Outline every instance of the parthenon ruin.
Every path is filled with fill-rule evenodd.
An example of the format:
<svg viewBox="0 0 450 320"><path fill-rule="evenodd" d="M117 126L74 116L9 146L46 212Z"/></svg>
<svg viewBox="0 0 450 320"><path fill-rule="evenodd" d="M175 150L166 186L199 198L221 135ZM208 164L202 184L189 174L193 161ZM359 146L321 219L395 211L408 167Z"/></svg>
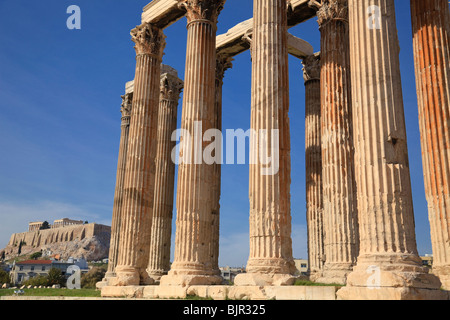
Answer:
<svg viewBox="0 0 450 320"><path fill-rule="evenodd" d="M122 123L112 226L109 269L102 285L102 296L123 296L126 290L146 292L148 297L176 296L188 287L198 293L202 286L229 292L256 288L279 288L292 286L295 280L291 232L291 147L289 109L288 54L302 60L305 84L306 185L309 269L310 279L322 283L344 285L336 294L337 299L444 299L449 297L442 288L450 291L450 159L450 83L450 16L448 0L411 0L413 39L426 196L428 202L434 260L432 273L422 265L417 249L400 70L399 51L394 0L254 0L253 17L237 25L224 34L216 35L219 13L226 8L226 0L153 0L143 9L142 24L130 31L136 52L136 71L134 81L127 83L122 106ZM221 164L190 161L178 164L177 191L174 190L175 164L170 156L175 145L171 134L176 130L178 102L183 91L181 128L194 133L196 123L202 123L202 135L209 129L222 130L222 88L225 71L232 67L233 57L247 50L251 52L252 76L251 130L268 132L264 139L251 135L250 144L249 200L250 250L246 271L235 278L233 288L223 288L218 264ZM163 64L165 41L164 28L187 17L187 47L184 80L179 78L176 70ZM289 28L316 17L321 36L321 49L315 51L309 43L289 33ZM279 170L268 174L266 164L259 161L260 148L271 148L271 156L278 156ZM176 221L174 262L170 261L173 201L176 193ZM181 144L180 155L196 157L185 149L196 142L192 140ZM202 151L209 146L203 142Z"/></svg>

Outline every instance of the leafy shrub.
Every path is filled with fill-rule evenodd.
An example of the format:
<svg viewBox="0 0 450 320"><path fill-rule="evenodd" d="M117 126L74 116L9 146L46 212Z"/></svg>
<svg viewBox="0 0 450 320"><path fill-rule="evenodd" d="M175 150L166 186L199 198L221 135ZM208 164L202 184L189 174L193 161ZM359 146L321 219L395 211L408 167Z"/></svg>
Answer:
<svg viewBox="0 0 450 320"><path fill-rule="evenodd" d="M9 284L10 282L10 278L9 274L5 271L1 269L0 270L0 284L4 284L5 283Z"/></svg>
<svg viewBox="0 0 450 320"><path fill-rule="evenodd" d="M36 260L41 257L42 257L42 252L39 251L34 253L30 256L31 259Z"/></svg>
<svg viewBox="0 0 450 320"><path fill-rule="evenodd" d="M62 286L63 286L66 284L66 280L62 273L60 269L52 268L49 272L47 278L49 287L50 286L56 285L58 284Z"/></svg>
<svg viewBox="0 0 450 320"><path fill-rule="evenodd" d="M52 286L56 284L63 286L66 282L65 278L62 274L61 270L55 268L51 268L47 276L41 275L39 275L29 279L23 282L22 285L29 286L27 285L36 286Z"/></svg>
<svg viewBox="0 0 450 320"><path fill-rule="evenodd" d="M42 275L38 275L23 282L22 285L29 286L27 285L36 286L49 286L47 277Z"/></svg>
<svg viewBox="0 0 450 320"><path fill-rule="evenodd" d="M82 275L81 280L81 284L82 288L89 289L95 289L96 287L96 283L101 281L104 277L106 272L106 268L102 267L94 267L85 274Z"/></svg>

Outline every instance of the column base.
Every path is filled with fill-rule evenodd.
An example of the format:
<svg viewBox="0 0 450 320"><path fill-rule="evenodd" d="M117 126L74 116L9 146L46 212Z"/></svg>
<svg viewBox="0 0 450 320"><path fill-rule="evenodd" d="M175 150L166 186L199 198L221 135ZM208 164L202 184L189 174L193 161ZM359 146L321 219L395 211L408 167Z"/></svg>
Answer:
<svg viewBox="0 0 450 320"><path fill-rule="evenodd" d="M275 274L253 273L241 273L236 276L233 283L237 286L287 286L293 285L296 279L296 277L290 274Z"/></svg>
<svg viewBox="0 0 450 320"><path fill-rule="evenodd" d="M124 266L118 266L116 269L116 277L109 279L108 283L113 286L130 286L147 285L151 285L155 284L154 280L150 278L145 270L142 272L138 269L134 267Z"/></svg>
<svg viewBox="0 0 450 320"><path fill-rule="evenodd" d="M104 279L115 278L117 276L116 273L117 272L109 271L105 273Z"/></svg>
<svg viewBox="0 0 450 320"><path fill-rule="evenodd" d="M442 288L446 290L450 290L450 266L443 266L441 267L433 266L432 270L433 274L434 274L439 277L440 280L442 285Z"/></svg>
<svg viewBox="0 0 450 320"><path fill-rule="evenodd" d="M194 262L174 262L172 265L172 269L168 273L168 274L161 277L160 281L160 285L179 286L204 285L213 285L222 284L223 278L218 274L218 270L214 270L205 266L205 264Z"/></svg>
<svg viewBox="0 0 450 320"><path fill-rule="evenodd" d="M168 274L168 271L160 270L148 270L147 268L147 273L149 277L153 280L155 284L159 284L162 277Z"/></svg>
<svg viewBox="0 0 450 320"><path fill-rule="evenodd" d="M112 279L116 278L116 273L114 272L107 272L102 280L96 283L96 287L97 289L101 289L104 287L109 286Z"/></svg>
<svg viewBox="0 0 450 320"><path fill-rule="evenodd" d="M358 257L358 262L353 271L347 276L347 286L338 291L338 298L348 300L369 300L373 299L390 300L407 300L446 299L446 293L440 290L441 283L436 276L428 273L428 269L422 266L420 258L416 255L412 254L380 254L378 255L366 255Z"/></svg>
<svg viewBox="0 0 450 320"><path fill-rule="evenodd" d="M309 275L309 280L313 282L319 282L316 280L322 277L322 271L311 271Z"/></svg>
<svg viewBox="0 0 450 320"><path fill-rule="evenodd" d="M293 275L296 271L295 264L293 259L271 258L263 259L253 258L248 261L246 271L249 273L272 274L286 274Z"/></svg>
<svg viewBox="0 0 450 320"><path fill-rule="evenodd" d="M348 275L353 271L353 264L347 263L335 263L331 264L325 264L324 268L322 272L321 276L316 278L315 282L319 283L328 284L346 285Z"/></svg>

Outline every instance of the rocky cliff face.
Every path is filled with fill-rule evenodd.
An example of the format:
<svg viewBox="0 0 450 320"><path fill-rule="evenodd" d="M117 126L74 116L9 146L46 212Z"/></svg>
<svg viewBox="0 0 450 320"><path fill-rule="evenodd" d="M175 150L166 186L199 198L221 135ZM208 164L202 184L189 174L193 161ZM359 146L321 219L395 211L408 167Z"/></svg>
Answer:
<svg viewBox="0 0 450 320"><path fill-rule="evenodd" d="M21 255L26 255L41 251L46 255L52 255L59 254L61 258L65 260L70 257L77 258L83 258L89 261L100 260L108 257L109 251L111 228L107 226L95 224L88 224L86 225L72 226L46 230L28 232L17 234L13 234L8 245L4 250L6 260L17 257L20 244L22 241L21 251Z"/></svg>

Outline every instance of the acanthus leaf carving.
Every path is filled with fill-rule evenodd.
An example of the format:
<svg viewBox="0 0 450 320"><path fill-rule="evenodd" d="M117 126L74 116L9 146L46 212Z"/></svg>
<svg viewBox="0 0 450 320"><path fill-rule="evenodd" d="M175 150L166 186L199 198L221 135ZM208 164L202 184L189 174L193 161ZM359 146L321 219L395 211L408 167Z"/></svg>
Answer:
<svg viewBox="0 0 450 320"><path fill-rule="evenodd" d="M305 57L302 62L303 66L303 71L304 81L307 82L313 80L320 80L321 67L320 58L320 53L316 53L316 54Z"/></svg>
<svg viewBox="0 0 450 320"><path fill-rule="evenodd" d="M145 54L153 55L159 58L162 58L164 47L165 49L165 37L161 29L149 23L145 23L131 30L132 40L135 44L136 55Z"/></svg>
<svg viewBox="0 0 450 320"><path fill-rule="evenodd" d="M197 20L207 20L217 24L217 19L220 12L223 8L226 0L178 0L179 4L177 5L181 8L185 9L187 12L187 17L188 23Z"/></svg>
<svg viewBox="0 0 450 320"><path fill-rule="evenodd" d="M224 77L225 71L233 67L232 61L234 60L233 58L223 54L218 54L216 60L216 79L220 81L222 81Z"/></svg>
<svg viewBox="0 0 450 320"><path fill-rule="evenodd" d="M314 0L310 0L309 6L316 8L318 10L317 13L318 22L319 26L322 26L328 22L333 20L337 20L344 21L348 22L348 0L322 0L320 4L319 2Z"/></svg>
<svg viewBox="0 0 450 320"><path fill-rule="evenodd" d="M122 96L121 95L122 101L121 110L122 116L123 118L132 116L131 115L132 108L133 94L133 93L129 93Z"/></svg>
<svg viewBox="0 0 450 320"><path fill-rule="evenodd" d="M170 74L164 74L161 76L160 89L160 99L163 100L178 101L180 97L180 95L184 87L184 84L182 80L181 80L177 77Z"/></svg>

